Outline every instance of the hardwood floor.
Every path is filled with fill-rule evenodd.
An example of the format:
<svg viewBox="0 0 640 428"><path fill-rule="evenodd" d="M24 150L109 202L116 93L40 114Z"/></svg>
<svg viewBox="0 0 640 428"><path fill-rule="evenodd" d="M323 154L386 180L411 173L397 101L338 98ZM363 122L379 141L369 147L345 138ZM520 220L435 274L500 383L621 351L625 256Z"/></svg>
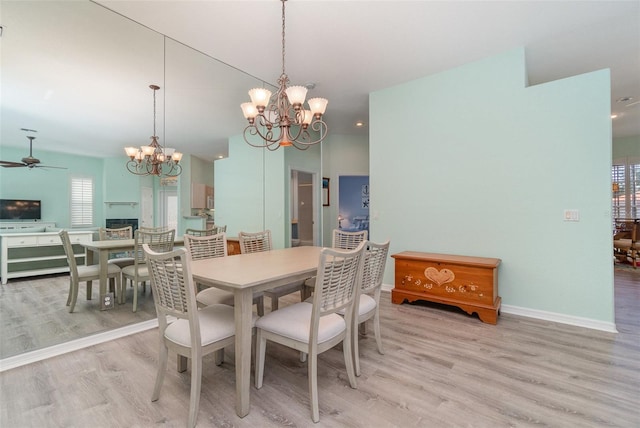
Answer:
<svg viewBox="0 0 640 428"><path fill-rule="evenodd" d="M251 389L251 413L242 419L235 416L233 348L226 351L224 364L216 366L212 358L205 358L198 425L217 427L516 427L640 427L640 272L616 271L616 321L620 333L614 334L511 315L503 313L494 327L454 309L427 304L391 305L389 293L383 293L381 319L385 355L378 354L373 334L360 338L362 375L355 390L349 387L340 348L331 350L319 356L320 421L316 426L310 420L306 366L294 351L268 343L263 389ZM139 427L156 426L181 427L186 424L189 398L189 372L177 374L173 355L159 401L152 403L150 397L156 373L158 337L156 329L1 373L0 427ZM280 303L294 302L293 296Z"/></svg>
<svg viewBox="0 0 640 428"><path fill-rule="evenodd" d="M69 287L69 274L63 274L42 276L11 279L6 285L0 285L0 359L58 344L108 330L152 319L156 317L153 299L148 286L146 293L139 291L138 308L137 312L132 312L133 288L127 287L127 303L106 311L99 311L98 282L93 280L93 300L86 300L85 284L81 283L77 302L74 313L70 314L65 308Z"/></svg>

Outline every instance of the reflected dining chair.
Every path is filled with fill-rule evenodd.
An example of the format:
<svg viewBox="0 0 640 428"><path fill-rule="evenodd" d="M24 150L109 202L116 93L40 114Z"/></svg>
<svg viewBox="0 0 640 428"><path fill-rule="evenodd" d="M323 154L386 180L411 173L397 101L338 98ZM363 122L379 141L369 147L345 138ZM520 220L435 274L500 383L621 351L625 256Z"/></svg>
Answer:
<svg viewBox="0 0 640 428"><path fill-rule="evenodd" d="M228 257L228 252L225 232L214 235L198 236L184 235L184 244L192 260L199 260L220 257ZM234 306L234 293L214 287L210 287L206 288L201 291L197 291L198 283L196 287L197 294L196 299L199 306L209 306L215 304L225 304L230 306ZM253 303L257 305L257 312L261 317L264 313L264 306L262 293L254 294Z"/></svg>
<svg viewBox="0 0 640 428"><path fill-rule="evenodd" d="M126 290L127 278L133 284L133 312L137 312L138 292L138 284L143 283L143 289L150 277L145 258L145 254L142 248L142 244L148 244L153 251L158 252L168 252L173 250L175 231L174 229L163 231L153 232L140 229L135 231L134 256L135 261L133 265L127 266L122 269L122 279L121 304L126 300Z"/></svg>
<svg viewBox="0 0 640 428"><path fill-rule="evenodd" d="M70 282L69 293L66 305L69 306L69 313L73 312L76 305L80 282L86 282L87 292L87 300L90 300L92 292L92 281L100 279L100 270L99 265L82 265L78 266L69 236L67 230L61 230L59 234L68 262L70 273ZM116 294L120 292L121 284L121 271L120 267L114 264L108 264L107 276L111 281L115 281L115 290Z"/></svg>
<svg viewBox="0 0 640 428"><path fill-rule="evenodd" d="M373 317L373 326L378 352L384 355L381 336L379 315L381 290L384 272L389 251L390 241L388 240L383 243L366 242L365 258L359 296L356 300L354 316L357 325L353 329L353 348L354 364L356 376L360 376L359 349L358 337L359 333L357 326L361 327L362 334L366 334L365 322Z"/></svg>
<svg viewBox="0 0 640 428"><path fill-rule="evenodd" d="M196 293L191 272L189 252L183 247L167 253L154 252L148 244L143 244L143 250L146 255L151 281L152 292L158 317L160 344L158 370L151 400L158 401L167 367L169 350L180 356L191 359L191 381L188 420L187 427L195 427L197 420L201 388L203 357L214 352L223 353L225 347L234 343L235 335L234 309L227 305L217 304L198 309L195 298Z"/></svg>
<svg viewBox="0 0 640 428"><path fill-rule="evenodd" d="M357 295L363 268L365 243L363 242L355 250L343 251L327 248L321 250L318 267L317 283L312 303L306 301L293 304L267 314L256 322L256 342L255 385L258 390L263 386L266 345L267 340L292 348L308 355L308 375L312 422L319 422L318 384L317 377L318 355L342 342L345 364L351 388L357 388L352 352L354 303ZM344 310L344 317L337 313Z"/></svg>
<svg viewBox="0 0 640 428"><path fill-rule="evenodd" d="M185 235L195 236L199 237L200 236L206 236L215 235L219 232L217 232L217 228L213 227L215 228L203 229L197 229L189 228L185 230Z"/></svg>
<svg viewBox="0 0 640 428"><path fill-rule="evenodd" d="M272 250L271 230L266 230L261 232L251 233L241 231L238 236L241 254L269 251ZM264 291L264 295L271 299L271 311L277 310L279 306L278 301L280 297L300 291L302 301L304 281L299 281L282 285L275 288Z"/></svg>
<svg viewBox="0 0 640 428"><path fill-rule="evenodd" d="M108 240L116 240L133 239L132 225L120 228L111 228L99 227L99 238L101 241ZM116 264L121 268L135 263L134 257L130 257L130 253L126 251L119 251L115 253L116 257L110 258L107 262Z"/></svg>

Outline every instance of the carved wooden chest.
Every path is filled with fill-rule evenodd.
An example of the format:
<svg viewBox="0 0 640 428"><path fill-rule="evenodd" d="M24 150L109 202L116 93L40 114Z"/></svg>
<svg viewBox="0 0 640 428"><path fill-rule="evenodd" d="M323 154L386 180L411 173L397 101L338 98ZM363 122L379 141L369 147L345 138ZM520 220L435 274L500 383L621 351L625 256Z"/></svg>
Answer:
<svg viewBox="0 0 640 428"><path fill-rule="evenodd" d="M501 259L405 251L391 256L395 259L395 287L392 291L392 303L399 304L408 301L425 300L458 307L470 314L475 312L484 323L496 324L501 303L501 299L498 295L498 269Z"/></svg>

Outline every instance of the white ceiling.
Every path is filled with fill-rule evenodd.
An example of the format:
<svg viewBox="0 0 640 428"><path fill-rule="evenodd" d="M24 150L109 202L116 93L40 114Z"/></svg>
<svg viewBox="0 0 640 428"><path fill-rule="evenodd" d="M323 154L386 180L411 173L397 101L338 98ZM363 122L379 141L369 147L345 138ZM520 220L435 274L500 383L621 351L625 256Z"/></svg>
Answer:
<svg viewBox="0 0 640 428"><path fill-rule="evenodd" d="M166 84L158 95L159 121L168 145L209 160L226 153L225 136L241 133L245 123L238 104L249 99L245 92L263 79L274 84L281 72L281 6L278 0L246 1L99 1L81 5L82 13L92 17L79 19L78 2L16 2L2 0L2 134L2 145L28 147L22 127L38 129L34 150L42 149L109 156L123 155L122 146L143 144L152 132L152 97L149 83ZM612 112L619 115L613 122L614 137L640 135L640 36L640 1L322 1L290 0L286 2L286 70L293 84L316 83L309 95L329 98L326 120L331 134L366 134L368 129L353 126L357 120L368 121L368 93L520 47L525 47L530 85L537 84L609 67L612 80ZM227 67L175 43L177 41L233 67ZM163 50L171 54L172 61L163 59ZM172 39L163 47L163 34ZM617 102L621 97L633 97L631 101ZM88 34L80 37L77 30Z"/></svg>

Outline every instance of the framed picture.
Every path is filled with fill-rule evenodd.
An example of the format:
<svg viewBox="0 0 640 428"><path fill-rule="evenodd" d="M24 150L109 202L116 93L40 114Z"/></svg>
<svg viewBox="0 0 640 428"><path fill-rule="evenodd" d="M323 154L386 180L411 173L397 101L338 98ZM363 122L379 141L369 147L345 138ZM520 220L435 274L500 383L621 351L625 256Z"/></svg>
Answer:
<svg viewBox="0 0 640 428"><path fill-rule="evenodd" d="M322 202L323 206L329 206L330 204L330 179L326 177L322 177Z"/></svg>

